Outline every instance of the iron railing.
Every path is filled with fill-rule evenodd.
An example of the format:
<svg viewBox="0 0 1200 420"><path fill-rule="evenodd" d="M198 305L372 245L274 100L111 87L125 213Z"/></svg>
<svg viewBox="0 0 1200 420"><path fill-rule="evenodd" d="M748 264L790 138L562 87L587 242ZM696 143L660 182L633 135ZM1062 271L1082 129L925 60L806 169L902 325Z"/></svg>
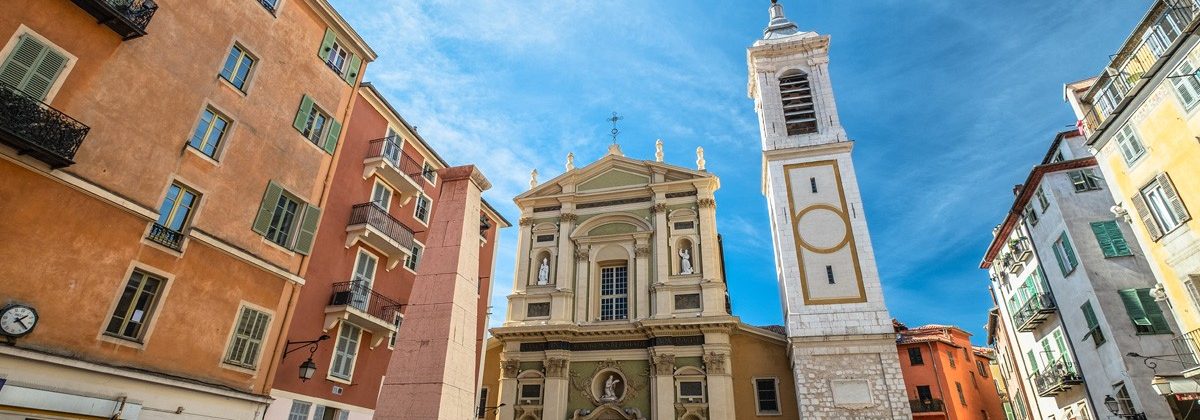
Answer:
<svg viewBox="0 0 1200 420"><path fill-rule="evenodd" d="M78 6L96 18L99 23L107 26L125 40L131 39L146 35L146 30L159 6L154 0L71 0Z"/></svg>
<svg viewBox="0 0 1200 420"><path fill-rule="evenodd" d="M1113 55L1113 60L1101 75L1083 102L1085 106L1083 122L1085 128L1090 131L1096 130L1122 102L1139 83L1144 75L1151 70L1190 24L1200 9L1200 0L1164 0L1158 14L1148 18L1148 24L1139 27L1137 32L1130 40L1118 53Z"/></svg>
<svg viewBox="0 0 1200 420"><path fill-rule="evenodd" d="M60 111L12 86L0 82L0 140L16 149L21 153L33 156L55 168L65 167L74 163L73 159L79 147L89 131L89 127Z"/></svg>
<svg viewBox="0 0 1200 420"><path fill-rule="evenodd" d="M105 0L110 6L124 17L131 24L143 33L149 24L158 8L157 2L150 0Z"/></svg>
<svg viewBox="0 0 1200 420"><path fill-rule="evenodd" d="M914 399L910 401L911 412L916 413L945 412L945 409L943 401L939 399L928 399L924 400Z"/></svg>
<svg viewBox="0 0 1200 420"><path fill-rule="evenodd" d="M151 228L146 238L157 243L175 250L181 250L182 244L184 237L183 233L169 228L160 224L155 223Z"/></svg>
<svg viewBox="0 0 1200 420"><path fill-rule="evenodd" d="M402 142L397 140L394 136L391 136L370 141L366 159L381 157L390 164L401 172L410 177L417 185L424 186L426 182L425 174L423 165L407 154L402 151Z"/></svg>
<svg viewBox="0 0 1200 420"><path fill-rule="evenodd" d="M1035 326L1044 322L1046 318L1056 310L1056 305L1048 293L1034 293L1012 316L1015 324L1019 331L1031 331Z"/></svg>
<svg viewBox="0 0 1200 420"><path fill-rule="evenodd" d="M352 207L351 215L349 219L348 226L363 224L368 225L376 229L402 246L407 249L412 249L414 242L414 232L389 215L386 210L373 203L363 203Z"/></svg>
<svg viewBox="0 0 1200 420"><path fill-rule="evenodd" d="M1069 388L1073 385L1081 384L1083 380L1072 363L1067 358L1065 354L1053 360L1041 370L1034 373L1033 380L1040 396L1047 397L1055 395Z"/></svg>
<svg viewBox="0 0 1200 420"><path fill-rule="evenodd" d="M340 282L332 284L332 291L329 306L347 306L356 308L370 316L389 323L394 322L395 316L399 312L403 305L397 301L375 291L370 287L371 283L360 279L344 282Z"/></svg>
<svg viewBox="0 0 1200 420"><path fill-rule="evenodd" d="M1173 356L1165 357L1179 362L1182 366L1181 372L1193 369L1200 368L1200 329L1196 329L1179 335L1172 339L1173 347L1175 351Z"/></svg>

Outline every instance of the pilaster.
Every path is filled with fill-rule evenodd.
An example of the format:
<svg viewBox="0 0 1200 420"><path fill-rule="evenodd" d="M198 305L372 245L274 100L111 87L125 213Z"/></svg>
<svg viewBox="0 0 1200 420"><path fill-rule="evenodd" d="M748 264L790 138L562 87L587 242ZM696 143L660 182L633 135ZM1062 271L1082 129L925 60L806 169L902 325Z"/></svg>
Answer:
<svg viewBox="0 0 1200 420"><path fill-rule="evenodd" d="M543 399L543 417L553 419L565 417L567 413L569 390L568 374L570 359L570 353L562 350L546 351L544 392Z"/></svg>
<svg viewBox="0 0 1200 420"><path fill-rule="evenodd" d="M635 239L635 245L636 283L636 295L633 296L636 308L635 314L631 319L644 319L650 317L650 283L654 280L650 278L649 267L651 256L651 250L648 237L639 237Z"/></svg>
<svg viewBox="0 0 1200 420"><path fill-rule="evenodd" d="M533 221L531 211L523 209L521 217L518 222L518 234L517 245L518 255L528 255L528 252L531 248L531 241ZM518 258L515 269L513 289L513 293L524 293L528 284L530 264L528 258Z"/></svg>
<svg viewBox="0 0 1200 420"><path fill-rule="evenodd" d="M589 307L588 303L591 298L591 290L588 286L589 279L590 261L590 246L584 245L576 244L574 253L576 270L573 283L575 292L571 302L573 302L574 322L585 322L590 321L587 312Z"/></svg>
<svg viewBox="0 0 1200 420"><path fill-rule="evenodd" d="M673 346L662 346L651 349L652 376L651 401L651 420L675 420L675 415L674 405L676 400L674 384L675 356L673 352Z"/></svg>
<svg viewBox="0 0 1200 420"><path fill-rule="evenodd" d="M700 262L697 272L701 273L705 279L711 279L715 281L722 281L720 265L720 255L717 243L716 210L716 204L712 190L708 187L704 187L698 192L697 210L700 226L699 230L701 255Z"/></svg>

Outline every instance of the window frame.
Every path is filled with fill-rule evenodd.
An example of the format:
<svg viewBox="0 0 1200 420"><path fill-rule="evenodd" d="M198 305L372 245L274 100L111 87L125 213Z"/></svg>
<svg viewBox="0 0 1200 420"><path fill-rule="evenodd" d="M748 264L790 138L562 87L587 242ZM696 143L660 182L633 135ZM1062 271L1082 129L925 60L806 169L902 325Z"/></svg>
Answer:
<svg viewBox="0 0 1200 420"><path fill-rule="evenodd" d="M56 75L54 80L50 85L44 97L39 99L44 103L51 104L75 65L78 61L78 58L62 47L23 24L19 24L16 31L9 38L3 49L0 49L0 70L3 70L3 65L7 63L9 56L13 54L23 36L28 36L54 50L66 58L66 62Z"/></svg>
<svg viewBox="0 0 1200 420"><path fill-rule="evenodd" d="M115 340L119 343L130 343L143 347L148 340L158 312L165 299L172 278L149 270L141 266L134 266L124 276L125 280L121 282L111 307L107 312L106 322L101 325L101 337ZM119 333L127 328L130 319L137 310L136 301L141 300L147 277L158 281L158 285L149 302L142 311L142 321L137 332L137 337L132 337ZM112 327L112 323L120 310L122 297L134 275L142 275L142 280L132 296L124 311L125 315L120 322L116 333L108 332Z"/></svg>
<svg viewBox="0 0 1200 420"><path fill-rule="evenodd" d="M910 366L924 366L923 354L919 347L913 346L908 348L908 354L909 358ZM914 349L916 351L914 354ZM916 356L914 359L914 355Z"/></svg>
<svg viewBox="0 0 1200 420"><path fill-rule="evenodd" d="M1074 272L1079 264L1078 257L1074 250L1066 231L1063 231L1058 238L1052 245L1052 249L1064 277Z"/></svg>
<svg viewBox="0 0 1200 420"><path fill-rule="evenodd" d="M754 377L752 380L755 396L755 401L756 415L763 416L777 416L782 415L782 411L780 401L778 387L779 381L777 377ZM761 381L770 381L774 400L775 410L762 410L762 397L760 393L763 389L759 387Z"/></svg>
<svg viewBox="0 0 1200 420"><path fill-rule="evenodd" d="M1035 193L1040 206L1043 213L1049 208L1050 204L1043 187L1039 186Z"/></svg>
<svg viewBox="0 0 1200 420"><path fill-rule="evenodd" d="M1131 166L1139 161L1147 152L1145 145L1141 140L1132 124L1127 124L1115 133L1114 138L1124 161L1127 166Z"/></svg>
<svg viewBox="0 0 1200 420"><path fill-rule="evenodd" d="M411 251L411 255L405 257L403 264L406 269L415 273L419 266L423 251L423 245L420 244L414 241L413 247Z"/></svg>
<svg viewBox="0 0 1200 420"><path fill-rule="evenodd" d="M351 59L351 52L343 46L341 42L336 38L332 42L327 58L324 60L326 65L331 69L339 76L343 76L345 73ZM335 58L340 58L340 60L335 60ZM338 56L340 52L342 55Z"/></svg>
<svg viewBox="0 0 1200 420"><path fill-rule="evenodd" d="M1090 299L1079 306L1083 314L1088 332L1084 335L1083 340L1091 338L1095 346L1098 347L1107 342L1098 318L1095 313L1095 311Z"/></svg>
<svg viewBox="0 0 1200 420"><path fill-rule="evenodd" d="M248 86L254 75L259 61L258 57L248 51L246 47L239 42L234 42L230 48L229 54L227 54L224 61L221 65L218 77L226 82L229 86L234 88L238 91L244 93L248 92ZM249 63L248 68L242 78L241 85L238 85L234 80L248 59ZM231 69L229 66L231 60L235 60ZM235 51L239 52L236 58L233 57ZM225 75L228 68L229 74ZM268 0L257 0L261 2Z"/></svg>
<svg viewBox="0 0 1200 420"><path fill-rule="evenodd" d="M280 206L280 201L276 202L267 231L264 235L265 239L270 242L290 250L292 249L297 239L299 227L303 219L303 214L307 204L293 195L285 189L281 192L279 200L287 200L296 205L286 230L281 226L285 223L284 216L279 216ZM283 232L283 243L278 240L281 232ZM276 226L276 219L278 219L280 226ZM271 235L272 230L275 230L275 235ZM282 211L287 212L286 207Z"/></svg>
<svg viewBox="0 0 1200 420"><path fill-rule="evenodd" d="M396 327L396 331L395 331L390 334L388 348L390 349L394 349L398 335L399 329L402 324L404 319L404 315L398 311L393 314L392 324Z"/></svg>
<svg viewBox="0 0 1200 420"><path fill-rule="evenodd" d="M414 203L413 218L424 225L428 225L431 216L433 203L431 198L430 198L423 193L418 193ZM420 209L424 208L424 212L423 217Z"/></svg>
<svg viewBox="0 0 1200 420"><path fill-rule="evenodd" d="M1068 176L1071 181L1075 193L1080 193L1092 191L1102 190L1102 178L1096 174L1094 168L1082 168L1084 169L1073 170L1068 172Z"/></svg>
<svg viewBox="0 0 1200 420"><path fill-rule="evenodd" d="M1176 68L1171 72L1174 76L1169 76L1176 97L1185 112L1189 112L1195 109L1200 102L1200 77L1197 77L1197 69L1188 58L1184 58ZM1184 99L1184 94L1181 89L1188 90L1187 94L1193 98L1190 103ZM1190 68L1190 71L1183 71L1185 67ZM1192 77L1184 77L1189 75Z"/></svg>
<svg viewBox="0 0 1200 420"><path fill-rule="evenodd" d="M243 301L239 306L226 342L225 351L221 359L221 364L252 371L257 371L268 340L272 325L274 316L273 312L247 302ZM257 338L258 348L252 353L253 363L244 363L244 360L231 360L235 346L240 335L240 329L242 322L248 311L255 316L261 315L265 320L261 330L261 336ZM255 327L251 326L250 336L246 344L248 350L255 340L252 336Z"/></svg>
<svg viewBox="0 0 1200 420"><path fill-rule="evenodd" d="M183 233L189 226L191 221L198 210L203 194L196 190L178 181L173 181L168 187L159 206L159 216L155 223L177 233ZM171 227L177 219L179 210L183 207L179 198L184 194L190 194L193 196L190 206L186 207L186 213L183 217L183 221L179 221L179 229L175 229ZM170 209L164 212L168 198L174 188L179 190L173 201Z"/></svg>
<svg viewBox="0 0 1200 420"><path fill-rule="evenodd" d="M338 382L351 383L352 381L362 341L363 329L344 320L338 324L338 333L335 339L333 351L331 355L330 363L326 378ZM344 340L352 340L344 336L347 331L354 331L353 347L346 345L346 352L340 349L340 345ZM337 359L349 357L348 361L343 360L343 366L346 366L347 371L343 377L343 373L335 370L338 366ZM352 348L352 353L347 352Z"/></svg>
<svg viewBox="0 0 1200 420"><path fill-rule="evenodd" d="M293 398L291 407L289 409L287 420L309 420L311 416L311 413L314 403ZM303 413L296 412L299 406L303 406Z"/></svg>
<svg viewBox="0 0 1200 420"><path fill-rule="evenodd" d="M629 264L625 261L599 265L599 290L597 294L599 301L597 308L599 321L624 321L630 318L629 309ZM605 293L605 270L613 270L612 292ZM606 314L605 304L606 300L611 300L611 313ZM623 270L623 278L617 279L617 270ZM616 293L621 287L622 280L624 293ZM624 311L618 310L618 306L624 306Z"/></svg>
<svg viewBox="0 0 1200 420"><path fill-rule="evenodd" d="M422 176L433 185L435 185L437 180L437 174L436 169L427 161L423 163L422 172Z"/></svg>
<svg viewBox="0 0 1200 420"><path fill-rule="evenodd" d="M304 129L300 132L304 138L318 147L323 149L324 147L329 128L334 121L333 116L323 109L314 101L305 122ZM322 121L320 127L314 130L318 116Z"/></svg>
<svg viewBox="0 0 1200 420"><path fill-rule="evenodd" d="M220 157L234 125L234 120L211 104L207 104L201 111L191 135L187 140L186 147L209 159L220 161ZM224 126L219 132L217 138L213 141L212 136L217 121L223 122ZM210 154L204 150L211 144L212 154ZM206 116L211 116L206 125ZM200 132L203 126L203 133Z"/></svg>
<svg viewBox="0 0 1200 420"><path fill-rule="evenodd" d="M373 186L370 199L371 203L375 204L386 212L390 210L390 206L392 199L395 195L395 191L385 183L379 180L376 180ZM378 196L381 190L386 192L386 200L381 204L379 203L380 199Z"/></svg>
<svg viewBox="0 0 1200 420"><path fill-rule="evenodd" d="M707 395L706 382L702 376L688 375L689 376L676 377L675 384L675 395L677 403L686 404L703 404L707 402ZM694 395L690 395L686 397L682 394L683 384L685 383L694 383L699 384L700 393L698 396ZM699 401L684 401L684 398L699 398Z"/></svg>
<svg viewBox="0 0 1200 420"><path fill-rule="evenodd" d="M1139 190L1139 193L1145 201L1148 209L1161 232L1161 236L1165 236L1186 224L1186 221L1191 218L1185 214L1183 215L1177 214L1166 195L1166 187L1163 186L1159 179L1156 179ZM1164 213L1169 216L1173 224L1168 226Z"/></svg>

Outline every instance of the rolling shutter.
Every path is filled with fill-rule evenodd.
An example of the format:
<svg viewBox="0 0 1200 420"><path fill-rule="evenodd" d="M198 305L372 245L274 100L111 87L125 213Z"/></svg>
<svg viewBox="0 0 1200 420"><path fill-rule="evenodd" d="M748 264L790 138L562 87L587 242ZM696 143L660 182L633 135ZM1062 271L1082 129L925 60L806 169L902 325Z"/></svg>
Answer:
<svg viewBox="0 0 1200 420"><path fill-rule="evenodd" d="M266 190L258 212L252 226L253 231L262 235L265 235L270 225L276 206L283 191L282 187L271 181Z"/></svg>

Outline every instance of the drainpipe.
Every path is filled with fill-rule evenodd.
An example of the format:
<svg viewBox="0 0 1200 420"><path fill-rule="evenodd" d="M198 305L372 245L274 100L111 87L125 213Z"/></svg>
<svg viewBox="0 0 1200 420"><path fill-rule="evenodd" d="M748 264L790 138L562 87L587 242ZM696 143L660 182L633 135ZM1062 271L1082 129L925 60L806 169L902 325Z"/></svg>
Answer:
<svg viewBox="0 0 1200 420"><path fill-rule="evenodd" d="M1077 372L1083 380L1083 385L1087 402L1092 413L1092 418L1097 419L1101 418L1096 410L1096 406L1089 388L1089 384L1078 364L1079 359L1075 353L1074 343L1063 317L1061 308L1058 303L1049 281L1043 274L1044 284L1059 313L1060 323L1064 335L1064 339L1069 343L1068 350L1071 353ZM1022 226L1023 226L1030 245L1038 262L1036 269L1044 271L1042 265L1042 258L1026 220L1022 217Z"/></svg>
<svg viewBox="0 0 1200 420"><path fill-rule="evenodd" d="M930 352L930 355L935 375L938 379L936 382L939 394L942 398L943 406L943 410L949 410L949 404L945 401L947 400L945 392L942 385L943 377L939 372L938 365L939 364L936 350L934 348L932 342L926 342ZM949 417L949 413L947 412L947 416Z"/></svg>

